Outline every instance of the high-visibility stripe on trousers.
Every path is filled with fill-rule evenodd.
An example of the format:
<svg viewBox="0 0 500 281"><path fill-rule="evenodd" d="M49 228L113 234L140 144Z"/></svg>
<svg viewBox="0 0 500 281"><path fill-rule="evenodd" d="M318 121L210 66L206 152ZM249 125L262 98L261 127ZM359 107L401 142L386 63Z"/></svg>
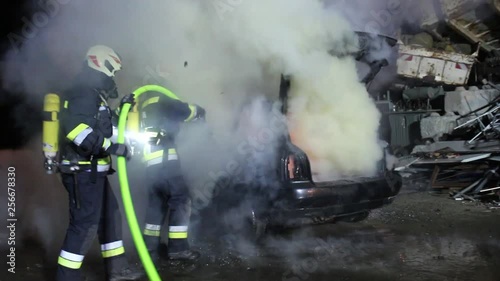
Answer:
<svg viewBox="0 0 500 281"><path fill-rule="evenodd" d="M161 225L146 224L144 230L144 235L156 237L160 237L161 232Z"/></svg>
<svg viewBox="0 0 500 281"><path fill-rule="evenodd" d="M101 250L103 258L108 258L124 254L125 251L122 240L118 240L120 241L110 242L112 243L101 244Z"/></svg>
<svg viewBox="0 0 500 281"><path fill-rule="evenodd" d="M170 239L184 239L188 238L188 226L169 226L169 235L168 235Z"/></svg>
<svg viewBox="0 0 500 281"><path fill-rule="evenodd" d="M79 269L81 266L83 262L84 256L82 255L77 254L68 252L63 250L61 250L58 260L58 264L65 267L73 269Z"/></svg>

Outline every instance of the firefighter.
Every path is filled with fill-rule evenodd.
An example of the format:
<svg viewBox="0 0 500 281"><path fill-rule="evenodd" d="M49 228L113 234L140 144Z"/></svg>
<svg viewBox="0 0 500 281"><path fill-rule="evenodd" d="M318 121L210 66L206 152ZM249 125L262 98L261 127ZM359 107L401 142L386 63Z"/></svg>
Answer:
<svg viewBox="0 0 500 281"><path fill-rule="evenodd" d="M188 187L181 173L181 168L175 142L176 136L180 128L181 123L193 121L205 118L205 109L197 105L186 103L175 98L170 98L162 94L148 93L141 97L138 106L141 113L141 126L149 137L149 142L144 149L143 160L146 166L146 176L148 180L148 207L146 213L145 227L143 232L145 241L153 260L157 263L159 256L160 236L163 223L169 210L168 225L168 239L167 254L170 260L188 260L193 261L199 258L200 254L190 249L188 241L188 227L190 216L190 200Z"/></svg>
<svg viewBox="0 0 500 281"><path fill-rule="evenodd" d="M129 156L127 146L120 144L115 144L110 141L113 133L112 122L113 114L107 103L109 98L118 98L118 93L114 79L115 73L121 69L121 59L112 49L106 46L99 45L89 48L86 57L86 62L72 87L62 95L61 126L61 151L60 170L63 184L69 194L70 202L70 221L59 257L56 281L77 281L82 280L80 267L96 236L98 237L106 269L107 280L137 280L143 276L142 272L130 267L124 253L125 252L122 240L121 215L116 198L110 185L107 175L113 173L111 162L111 155ZM128 100L123 99L121 105Z"/></svg>

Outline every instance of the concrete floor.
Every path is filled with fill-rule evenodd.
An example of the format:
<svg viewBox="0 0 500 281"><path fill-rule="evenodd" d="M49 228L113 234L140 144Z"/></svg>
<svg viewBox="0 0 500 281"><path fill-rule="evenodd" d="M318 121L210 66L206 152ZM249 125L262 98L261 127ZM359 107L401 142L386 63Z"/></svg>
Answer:
<svg viewBox="0 0 500 281"><path fill-rule="evenodd" d="M448 199L447 195L434 195L427 192L410 192L406 188L393 204L375 211L364 221L356 223L341 223L307 227L268 235L259 247L241 242L233 243L232 234L225 237L192 237L193 246L202 252L202 259L195 264L179 264L163 262L159 269L163 280L281 280L285 281L326 280L412 280L495 281L500 280L500 236L499 210L489 208L485 205ZM17 255L16 274L0 273L0 281L52 280L56 257L45 263L42 250L33 245L26 249L19 249ZM102 266L99 257L85 259L84 270L91 280L102 280Z"/></svg>

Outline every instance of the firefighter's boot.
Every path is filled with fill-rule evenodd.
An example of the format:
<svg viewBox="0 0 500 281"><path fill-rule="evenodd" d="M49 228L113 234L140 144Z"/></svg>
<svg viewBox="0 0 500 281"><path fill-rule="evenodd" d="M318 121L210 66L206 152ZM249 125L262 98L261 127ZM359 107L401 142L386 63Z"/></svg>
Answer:
<svg viewBox="0 0 500 281"><path fill-rule="evenodd" d="M183 250L185 251L175 252L169 252L168 255L169 259L172 260L180 260L191 261L195 261L200 257L200 253L196 251L192 250Z"/></svg>
<svg viewBox="0 0 500 281"><path fill-rule="evenodd" d="M110 281L138 280L139 280L145 275L143 271L139 269L130 266L124 256L119 256L114 258L110 258L106 265L107 267L107 280Z"/></svg>

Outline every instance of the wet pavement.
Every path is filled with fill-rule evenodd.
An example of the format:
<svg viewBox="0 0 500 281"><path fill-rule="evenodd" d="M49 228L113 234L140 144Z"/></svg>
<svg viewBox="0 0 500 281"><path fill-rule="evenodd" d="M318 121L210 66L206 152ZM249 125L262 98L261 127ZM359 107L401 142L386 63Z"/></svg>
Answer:
<svg viewBox="0 0 500 281"><path fill-rule="evenodd" d="M445 195L434 195L428 192L402 193L392 205L374 211L366 221L354 223L342 222L269 233L259 245L237 240L231 233L224 237L213 237L209 235L193 238L192 243L203 255L200 261L194 264L162 262L159 271L163 280L281 280L285 281L326 280L412 280L495 281L500 280L500 237L499 210L478 203L453 201ZM41 280L51 280L55 264L53 260L46 262L42 250L34 244L25 249L19 249L17 255L16 274L1 273L0 280ZM91 280L102 280L103 269L100 259L95 255L85 259L84 270Z"/></svg>

